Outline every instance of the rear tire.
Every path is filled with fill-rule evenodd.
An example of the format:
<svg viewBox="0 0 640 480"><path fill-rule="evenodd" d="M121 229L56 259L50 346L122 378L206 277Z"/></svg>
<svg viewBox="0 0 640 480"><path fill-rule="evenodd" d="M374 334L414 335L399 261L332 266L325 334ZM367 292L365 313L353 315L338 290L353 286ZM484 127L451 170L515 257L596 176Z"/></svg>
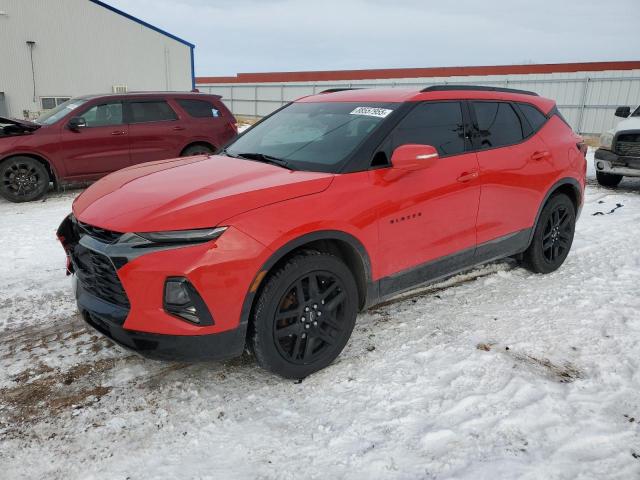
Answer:
<svg viewBox="0 0 640 480"><path fill-rule="evenodd" d="M198 155L209 155L213 154L213 149L207 145L201 144L196 144L188 147L181 153L181 157L193 156Z"/></svg>
<svg viewBox="0 0 640 480"><path fill-rule="evenodd" d="M575 230L576 213L573 203L566 194L556 194L549 199L543 209L537 223L532 241L523 256L524 263L527 268L536 273L551 273L560 267L566 259L571 247Z"/></svg>
<svg viewBox="0 0 640 480"><path fill-rule="evenodd" d="M9 201L17 203L31 201L39 199L48 191L50 179L47 169L43 164L34 158L22 156L16 156L5 160L0 165L0 195Z"/></svg>
<svg viewBox="0 0 640 480"><path fill-rule="evenodd" d="M596 172L596 177L599 184L606 187L616 187L622 181L623 177L622 175L611 174L602 172Z"/></svg>
<svg viewBox="0 0 640 480"><path fill-rule="evenodd" d="M258 364L262 367L285 378L301 379L329 365L340 353L346 345L354 327L358 308L358 293L355 279L346 265L336 256L315 251L306 251L294 256L267 277L254 309L249 342Z"/></svg>

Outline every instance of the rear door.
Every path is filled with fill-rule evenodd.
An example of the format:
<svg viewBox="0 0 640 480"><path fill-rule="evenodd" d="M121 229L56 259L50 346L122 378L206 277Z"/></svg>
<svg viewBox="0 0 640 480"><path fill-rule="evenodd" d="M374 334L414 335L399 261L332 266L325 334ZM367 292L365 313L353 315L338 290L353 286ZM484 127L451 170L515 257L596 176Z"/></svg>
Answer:
<svg viewBox="0 0 640 480"><path fill-rule="evenodd" d="M480 168L481 192L477 226L478 245L506 237L531 227L539 205L541 185L548 181L554 169L549 150L541 139L532 131L531 127L515 104L503 101L471 101L470 106L475 129L473 138Z"/></svg>
<svg viewBox="0 0 640 480"><path fill-rule="evenodd" d="M418 105L399 123L390 136L386 153L390 159L394 149L405 144L423 144L435 146L440 156L437 163L429 168L404 172L388 168L370 171L374 188L371 193L382 197L379 215L380 253L382 264L382 275L387 276L414 269L420 277L429 276L434 272L415 270L420 266L455 253L460 253L452 262L463 262L473 256L476 243L475 227L480 193L476 155L467 151L470 147L466 133L465 106L457 101L443 102L425 102ZM408 284L404 285L396 280L388 286L389 290L401 289L415 282L406 276Z"/></svg>
<svg viewBox="0 0 640 480"><path fill-rule="evenodd" d="M161 98L154 99L132 99L125 102L125 114L129 126L130 148L130 160L132 164L178 157L183 147L186 143L188 132L184 121L165 99Z"/></svg>
<svg viewBox="0 0 640 480"><path fill-rule="evenodd" d="M106 173L120 169L129 165L129 145L128 128L123 118L123 106L121 101L106 101L97 103L78 111L77 116L84 118L87 126L72 131L66 126L61 129L59 150L63 158L67 172L66 176L94 178Z"/></svg>

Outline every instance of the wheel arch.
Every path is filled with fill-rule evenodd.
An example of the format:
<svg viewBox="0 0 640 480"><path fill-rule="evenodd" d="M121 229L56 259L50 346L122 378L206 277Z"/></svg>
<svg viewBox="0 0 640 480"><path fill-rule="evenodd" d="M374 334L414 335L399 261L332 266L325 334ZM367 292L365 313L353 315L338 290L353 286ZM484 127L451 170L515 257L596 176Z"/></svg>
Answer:
<svg viewBox="0 0 640 480"><path fill-rule="evenodd" d="M528 244L530 244L533 238L539 218L545 206L550 198L554 195L560 193L566 194L571 200L574 206L577 218L580 212L583 199L582 198L583 194L579 181L572 177L565 177L554 183L548 190L539 206L531 231Z"/></svg>
<svg viewBox="0 0 640 480"><path fill-rule="evenodd" d="M50 178L54 185L54 188L58 188L60 184L58 174L56 170L50 161L44 156L40 154L31 152L12 152L12 153L0 159L0 164L4 163L4 162L16 157L26 157L31 158L39 162L44 166L48 173Z"/></svg>
<svg viewBox="0 0 640 480"><path fill-rule="evenodd" d="M303 250L315 250L333 254L340 258L352 272L357 285L359 298L359 308L362 309L367 304L367 300L376 294L370 290L374 284L372 281L370 257L363 244L354 236L346 232L334 230L324 230L306 234L289 241L274 251L260 269L244 299L241 314L240 325L246 327L248 325L255 302L264 284L264 280L268 274L280 265L286 262L290 257Z"/></svg>
<svg viewBox="0 0 640 480"><path fill-rule="evenodd" d="M182 156L187 149L193 146L200 145L205 146L209 148L214 152L217 150L217 147L210 142L205 140L195 140L190 142L183 147L180 152L180 156Z"/></svg>

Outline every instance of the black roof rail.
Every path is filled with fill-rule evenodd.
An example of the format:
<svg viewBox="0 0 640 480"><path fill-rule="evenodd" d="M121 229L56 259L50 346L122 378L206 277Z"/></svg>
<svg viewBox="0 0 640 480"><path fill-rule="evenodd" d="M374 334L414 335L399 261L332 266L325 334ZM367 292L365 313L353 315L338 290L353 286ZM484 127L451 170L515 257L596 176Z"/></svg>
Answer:
<svg viewBox="0 0 640 480"><path fill-rule="evenodd" d="M511 93L521 94L534 96L538 96L537 93L530 91L515 89L500 87L485 86L477 85L467 85L445 84L440 85L435 85L427 87L421 90L421 92L450 91L489 91Z"/></svg>
<svg viewBox="0 0 640 480"><path fill-rule="evenodd" d="M363 88L353 87L346 87L344 88L330 88L317 93L321 94L332 93L336 92L352 90L358 90Z"/></svg>

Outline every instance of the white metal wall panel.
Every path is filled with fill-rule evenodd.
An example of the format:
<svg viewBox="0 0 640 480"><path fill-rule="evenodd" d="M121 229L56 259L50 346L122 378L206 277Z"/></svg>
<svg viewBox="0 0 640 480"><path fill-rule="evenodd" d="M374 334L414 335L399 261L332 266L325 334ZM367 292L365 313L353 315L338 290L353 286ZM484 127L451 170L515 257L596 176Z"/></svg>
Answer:
<svg viewBox="0 0 640 480"><path fill-rule="evenodd" d="M22 116L22 110L40 111L40 97L55 96L69 97L95 93L110 93L113 85L127 85L130 90L191 90L191 54L189 46L173 39L87 0L0 0L0 10L7 14L0 17L0 90L5 92L8 110L12 116ZM36 82L36 98L34 103L31 66L27 41L36 41L33 51Z"/></svg>
<svg viewBox="0 0 640 480"><path fill-rule="evenodd" d="M613 127L621 120L612 115L618 105L628 105L634 107L640 104L640 70L624 71L576 72L541 74L422 78L409 78L320 82L267 83L245 84L201 84L199 88L221 95L234 113L241 115L264 116L289 101L330 88L339 87L420 87L436 84L472 84L507 87L534 91L543 96L554 99L562 113L576 131L587 134L598 134ZM246 101L241 103L237 102L238 97Z"/></svg>

